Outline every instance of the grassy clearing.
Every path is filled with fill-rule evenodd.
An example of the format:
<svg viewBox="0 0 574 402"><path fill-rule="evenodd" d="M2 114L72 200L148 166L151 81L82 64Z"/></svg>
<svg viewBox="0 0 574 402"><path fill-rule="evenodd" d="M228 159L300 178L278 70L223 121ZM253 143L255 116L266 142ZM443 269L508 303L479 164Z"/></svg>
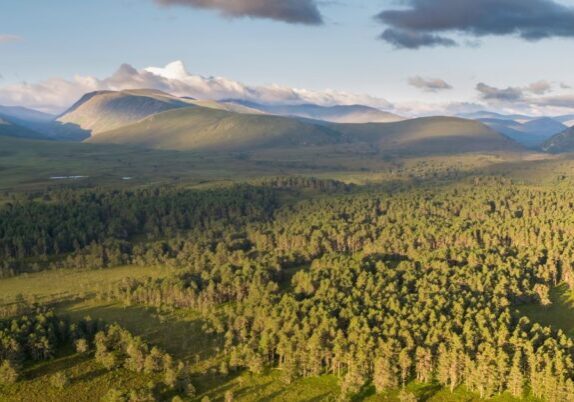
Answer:
<svg viewBox="0 0 574 402"><path fill-rule="evenodd" d="M151 344L160 346L164 350L181 359L202 363L200 369L209 366L217 355L219 348L223 345L218 337L205 333L203 329L203 322L198 313L191 311L179 311L175 313L159 314L156 309L138 306L125 306L119 303L103 302L92 300L64 303L57 307L57 312L78 320L88 316L94 319L101 319L108 323L116 322L133 333L142 337Z"/></svg>
<svg viewBox="0 0 574 402"><path fill-rule="evenodd" d="M528 317L533 321L546 326L550 326L556 329L561 329L570 336L574 336L574 294L565 283L551 290L550 297L552 304L547 306L537 305L532 305L522 306L519 310L520 313Z"/></svg>
<svg viewBox="0 0 574 402"><path fill-rule="evenodd" d="M134 373L124 369L109 371L104 369L89 355L70 354L28 368L25 372L25 379L11 386L0 386L0 401L21 402L84 402L99 401L111 388L124 389L144 388L151 379L148 375ZM50 376L59 371L65 371L70 378L70 384L63 389L58 389L51 385Z"/></svg>
<svg viewBox="0 0 574 402"><path fill-rule="evenodd" d="M98 289L104 288L126 277L161 277L169 274L170 269L162 267L148 267L125 266L121 267L96 270L75 271L71 270L58 270L27 274L0 280L0 303L8 303L13 301L18 297L23 296L27 298L46 302L79 296L84 296Z"/></svg>

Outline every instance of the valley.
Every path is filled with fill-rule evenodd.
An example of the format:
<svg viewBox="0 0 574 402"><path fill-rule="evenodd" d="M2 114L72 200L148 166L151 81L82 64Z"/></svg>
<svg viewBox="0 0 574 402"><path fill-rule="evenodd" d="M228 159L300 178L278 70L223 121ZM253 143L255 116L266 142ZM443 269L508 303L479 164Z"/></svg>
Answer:
<svg viewBox="0 0 574 402"><path fill-rule="evenodd" d="M1 401L78 400L314 401L331 400L382 401L555 401L555 392L569 393L574 386L569 377L570 357L570 321L571 245L563 239L572 231L571 208L574 156L525 145L479 120L443 116L406 119L365 108L266 107L249 103L178 98L156 90L89 93L65 113L43 127L65 125L85 134L65 139L11 129L0 136L0 309L5 325L0 333L18 343L37 335L14 332L17 319L61 322L41 344L14 350L0 347L0 355L13 356L0 374L17 381L0 379Z"/></svg>

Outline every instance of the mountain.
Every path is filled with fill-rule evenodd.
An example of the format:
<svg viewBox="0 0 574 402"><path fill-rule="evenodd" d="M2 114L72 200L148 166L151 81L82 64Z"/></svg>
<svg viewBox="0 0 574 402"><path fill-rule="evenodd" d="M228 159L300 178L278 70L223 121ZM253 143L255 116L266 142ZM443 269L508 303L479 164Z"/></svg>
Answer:
<svg viewBox="0 0 574 402"><path fill-rule="evenodd" d="M53 120L55 116L35 110L17 106L4 106L0 105L0 116L7 119L11 120L15 120L33 123L43 123L48 122Z"/></svg>
<svg viewBox="0 0 574 402"><path fill-rule="evenodd" d="M532 116L522 115L518 114L508 115L487 111L477 111L479 112L463 113L459 114L456 116L467 119L478 120L486 119L507 120L511 120L520 123L524 123L537 118Z"/></svg>
<svg viewBox="0 0 574 402"><path fill-rule="evenodd" d="M565 130L567 127L561 123L551 118L544 117L530 120L524 123L521 123L514 120L506 119L482 118L477 120L485 124L494 130L514 140L527 147L534 148L539 146L545 141L554 135Z"/></svg>
<svg viewBox="0 0 574 402"><path fill-rule="evenodd" d="M361 105L348 105L322 106L314 104L292 105L268 105L239 100L230 100L225 103L233 103L242 105L266 113L284 116L297 117L308 119L319 120L336 123L357 123L357 124L374 122L379 123L383 123L400 121L405 119L392 113L382 111L372 107Z"/></svg>
<svg viewBox="0 0 574 402"><path fill-rule="evenodd" d="M546 139L567 129L568 127L560 122L548 117L542 117L528 122L523 124L525 131L533 134L535 133L541 137L546 137Z"/></svg>
<svg viewBox="0 0 574 402"><path fill-rule="evenodd" d="M568 114L570 115L566 115L558 116L554 117L554 120L558 121L565 125L565 126L570 127L574 126L574 114Z"/></svg>
<svg viewBox="0 0 574 402"><path fill-rule="evenodd" d="M193 107L192 100L178 98L163 92L155 90L126 90L124 91L99 91L86 94L66 112L58 117L57 121L61 123L73 124L95 135L105 131L109 131L136 122L154 114L178 108Z"/></svg>
<svg viewBox="0 0 574 402"><path fill-rule="evenodd" d="M334 129L285 117L236 113L223 110L195 107L179 109L158 113L136 123L111 131L100 133L86 140L92 143L130 144L159 149L226 151L245 151L253 149L331 144L342 141L341 134Z"/></svg>
<svg viewBox="0 0 574 402"><path fill-rule="evenodd" d="M16 124L1 117L0 118L0 136L5 137L11 137L31 139L46 139L46 137L41 134L22 126Z"/></svg>
<svg viewBox="0 0 574 402"><path fill-rule="evenodd" d="M376 123L357 125L339 125L337 130L356 141L369 143L383 151L396 151L409 154L441 154L469 152L518 151L523 150L522 146L498 133L477 121L451 117L426 117L399 122L382 124Z"/></svg>
<svg viewBox="0 0 574 402"><path fill-rule="evenodd" d="M570 152L574 152L574 127L571 127L552 137L542 144L541 149L544 151L554 153Z"/></svg>

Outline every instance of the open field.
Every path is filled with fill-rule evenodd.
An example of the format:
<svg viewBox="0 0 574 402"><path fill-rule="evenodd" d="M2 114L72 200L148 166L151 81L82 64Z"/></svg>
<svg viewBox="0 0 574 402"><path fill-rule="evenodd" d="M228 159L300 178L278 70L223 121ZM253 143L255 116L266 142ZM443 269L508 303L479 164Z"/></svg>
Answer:
<svg viewBox="0 0 574 402"><path fill-rule="evenodd" d="M359 184L440 180L454 180L470 176L484 174L501 175L520 180L556 182L558 177L572 177L574 173L574 162L569 155L560 156L532 153L472 153L456 155L406 157L390 154L383 155L356 145L309 147L302 149L263 150L249 153L226 153L200 154L192 152L163 151L124 146L23 140L4 137L0 139L0 192L5 194L23 191L30 192L48 189L99 187L119 188L149 186L160 184L172 184L203 187L264 177L294 175L310 176ZM50 178L77 176L77 178L55 179Z"/></svg>
<svg viewBox="0 0 574 402"><path fill-rule="evenodd" d="M574 294L565 283L551 290L550 295L551 304L547 306L533 305L522 306L519 310L522 314L530 318L533 322L537 322L546 326L550 326L555 329L563 331L570 336L574 336Z"/></svg>
<svg viewBox="0 0 574 402"><path fill-rule="evenodd" d="M127 266L98 270L56 270L22 275L0 280L0 303L13 302L18 297L23 296L28 299L33 299L40 302L47 302L79 296L84 296L100 289L104 289L109 285L129 276L134 278L147 277L158 277L167 275L171 271L167 268L157 267L146 267Z"/></svg>
<svg viewBox="0 0 574 402"><path fill-rule="evenodd" d="M121 369L110 371L103 369L90 355L68 354L44 363L30 367L25 370L25 380L10 386L0 386L0 401L21 402L40 402L47 401L70 402L85 402L98 401L112 388L120 389L145 387L151 378L147 375L137 374L125 369ZM70 384L64 389L55 388L49 381L50 376L59 371L65 371L70 378Z"/></svg>

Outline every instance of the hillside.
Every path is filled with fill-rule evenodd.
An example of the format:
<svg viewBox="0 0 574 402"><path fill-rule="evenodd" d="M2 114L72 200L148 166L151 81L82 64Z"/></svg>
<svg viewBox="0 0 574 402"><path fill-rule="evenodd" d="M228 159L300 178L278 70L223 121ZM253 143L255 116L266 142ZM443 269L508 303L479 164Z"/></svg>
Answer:
<svg viewBox="0 0 574 402"><path fill-rule="evenodd" d="M556 153L569 152L574 151L574 127L572 127L552 137L542 144L541 149L546 152Z"/></svg>
<svg viewBox="0 0 574 402"><path fill-rule="evenodd" d="M536 117L518 114L514 114L510 115L487 111L476 111L478 112L465 113L461 113L456 116L458 117L475 120L489 119L504 120L509 120L514 121L520 123L524 123L536 119Z"/></svg>
<svg viewBox="0 0 574 402"><path fill-rule="evenodd" d="M320 120L335 123L354 123L358 124L367 123L382 123L402 121L403 117L371 107L362 105L348 105L322 106L313 104L293 105L268 105L251 102L233 100L228 103L233 103L238 104L267 113L284 116L299 117L309 119Z"/></svg>
<svg viewBox="0 0 574 402"><path fill-rule="evenodd" d="M233 113L228 111L203 108L187 108L160 113L134 124L97 135L88 139L89 142L100 143L129 144L159 149L229 151L240 151L265 148L331 144L341 141L341 135L333 129L284 117Z"/></svg>
<svg viewBox="0 0 574 402"><path fill-rule="evenodd" d="M338 130L356 141L371 143L382 151L397 151L410 154L433 154L475 152L510 151L519 151L524 149L519 144L503 136L477 121L448 117L429 117L409 120L395 123L379 124L374 123L359 125L338 125Z"/></svg>
<svg viewBox="0 0 574 402"><path fill-rule="evenodd" d="M128 90L119 92L109 91L101 91L90 93L85 95L65 113L58 117L57 122L72 124L88 131L93 135L125 126L143 119L151 115L173 109L194 106L187 100L177 98L163 92L154 90Z"/></svg>
<svg viewBox="0 0 574 402"><path fill-rule="evenodd" d="M13 137L31 139L46 139L46 137L39 133L22 126L13 123L1 117L0 118L0 136L5 137Z"/></svg>
<svg viewBox="0 0 574 402"><path fill-rule="evenodd" d="M574 126L574 114L568 114L570 115L565 115L554 117L554 120L558 121L567 126L567 127L571 127Z"/></svg>
<svg viewBox="0 0 574 402"><path fill-rule="evenodd" d="M495 131L504 135L516 141L525 146L533 148L540 146L545 141L554 135L563 131L568 127L558 121L551 118L544 117L523 123L508 119L477 119Z"/></svg>

